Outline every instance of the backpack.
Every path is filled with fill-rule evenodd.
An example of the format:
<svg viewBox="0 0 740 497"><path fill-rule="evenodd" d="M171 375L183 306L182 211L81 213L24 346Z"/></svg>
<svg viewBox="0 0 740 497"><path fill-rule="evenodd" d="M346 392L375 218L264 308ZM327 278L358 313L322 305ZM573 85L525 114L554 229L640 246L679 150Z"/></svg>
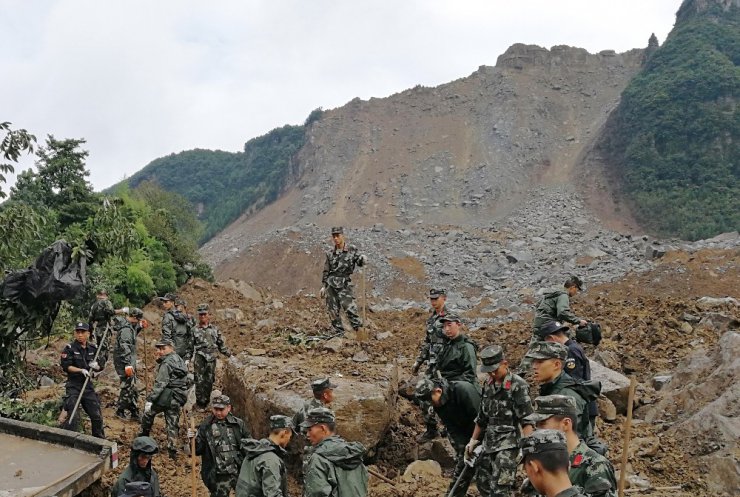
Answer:
<svg viewBox="0 0 740 497"><path fill-rule="evenodd" d="M584 326L576 327L575 340L581 343L593 344L594 346L598 346L602 338L601 327L598 323L592 322Z"/></svg>

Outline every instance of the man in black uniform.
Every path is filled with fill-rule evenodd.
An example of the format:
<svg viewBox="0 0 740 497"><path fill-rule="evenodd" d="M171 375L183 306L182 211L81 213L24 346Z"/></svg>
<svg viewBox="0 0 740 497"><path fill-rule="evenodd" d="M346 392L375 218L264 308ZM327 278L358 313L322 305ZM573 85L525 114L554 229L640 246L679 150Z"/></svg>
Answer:
<svg viewBox="0 0 740 497"><path fill-rule="evenodd" d="M100 401L90 379L85 386L85 380L89 378L91 374L102 370L105 364L100 364L94 360L98 349L94 344L89 343L90 332L88 323L78 322L75 327L74 335L75 339L65 347L61 354L60 364L67 377L64 405L67 416L71 415L80 393L84 390L78 410L75 414L74 418L68 417L61 427L69 430L76 431L79 423L79 408L83 409L88 415L91 421L92 429L92 435L99 438L105 438Z"/></svg>
<svg viewBox="0 0 740 497"><path fill-rule="evenodd" d="M562 324L556 321L550 321L541 327L537 332L538 337L543 341L550 341L559 343L565 346L568 350L568 355L564 365L564 369L571 377L582 380L591 381L591 372L590 363L583 348L576 340L570 339L569 334L569 327ZM592 429L595 427L595 419L598 414L597 402L592 400L589 404L589 416Z"/></svg>

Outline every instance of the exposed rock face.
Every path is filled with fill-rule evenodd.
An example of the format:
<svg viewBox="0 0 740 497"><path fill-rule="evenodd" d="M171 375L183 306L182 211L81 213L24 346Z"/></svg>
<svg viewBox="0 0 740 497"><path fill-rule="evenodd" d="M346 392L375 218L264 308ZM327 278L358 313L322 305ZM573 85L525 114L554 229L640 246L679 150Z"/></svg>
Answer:
<svg viewBox="0 0 740 497"><path fill-rule="evenodd" d="M670 430L677 440L682 440L690 456L699 458L706 463L708 488L717 495L736 495L740 486L740 465L737 458L740 436L740 351L740 333L730 330L723 335L716 347L709 351L699 350L687 360L681 363L670 381L660 393L660 401L646 413L646 421L672 423Z"/></svg>
<svg viewBox="0 0 740 497"><path fill-rule="evenodd" d="M266 436L269 432L269 417L275 414L294 415L309 399L308 379L296 383L302 393L285 388L278 390L267 372L287 368L283 360L266 357L242 356L233 357L226 363L223 378L224 392L230 396L235 412L244 418L256 438ZM331 406L337 417L337 433L350 441L359 441L372 451L389 429L394 417L398 388L397 369L389 364L387 374L389 381L368 383L361 380L332 377L331 381L338 385L335 391L335 400Z"/></svg>
<svg viewBox="0 0 740 497"><path fill-rule="evenodd" d="M602 387L601 394L612 402L618 413L626 414L630 381L627 377L616 371L610 369L590 359L592 379L601 382Z"/></svg>

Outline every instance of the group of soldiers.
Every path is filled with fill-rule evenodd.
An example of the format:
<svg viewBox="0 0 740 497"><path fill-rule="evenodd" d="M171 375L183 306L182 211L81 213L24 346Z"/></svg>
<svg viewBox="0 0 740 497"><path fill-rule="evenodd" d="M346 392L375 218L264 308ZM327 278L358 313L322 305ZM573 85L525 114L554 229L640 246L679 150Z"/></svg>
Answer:
<svg viewBox="0 0 740 497"><path fill-rule="evenodd" d="M536 306L531 346L516 372L512 369L501 346L491 344L481 350L478 368L478 345L463 333L462 318L446 308L447 291L437 288L430 290L431 313L427 321L425 339L412 371L415 375L426 364L425 376L416 384L415 397L422 409L426 430L421 438L430 440L439 436L438 417L457 455L448 497L464 497L473 478L482 497L513 496L518 465L523 463L528 479L522 487L529 495L616 497L616 484L613 467L603 454L606 446L594 437L595 400L601 387L590 379L590 371L583 347L570 337L571 329L560 322L587 327L589 322L572 314L568 300L583 288L580 279L571 276L563 288L546 292ZM136 336L147 324L140 309L114 309L102 291L90 314L90 323L77 323L74 340L62 352L61 366L68 375L65 410L69 414L78 398L91 420L93 436L104 437L100 403L89 380L104 369L110 343L111 322L115 333L113 360L121 385L116 416L141 422L141 431L132 444L130 463L111 492L112 497L160 496L159 480L150 463L159 446L149 435L156 414L164 413L169 456L176 460L180 413L193 379L197 406L211 411L196 430L187 430L188 439L194 439L195 453L202 457L201 476L213 497L227 497L235 490L237 497L287 497L286 448L298 429L309 443L303 452L304 497L365 497L369 473L363 463L364 447L356 442L349 442L336 435L336 418L331 408L335 386L328 377L312 381L313 398L291 417L277 414L270 417L268 438L253 440L246 424L232 413L229 396L213 390L217 352L231 356L218 329L210 323L208 304L197 306L198 322L187 314L186 303L171 293L161 298L165 313L162 322L162 336L156 344L158 365L153 387L140 414L136 376ZM354 330L363 326L353 294L351 277L356 268L365 265L368 259L345 241L343 228L331 228L333 249L327 252L320 293L325 299L335 335L344 334L341 312L345 311ZM531 403L527 373L539 384L539 396ZM63 426L75 430L79 416L70 416ZM100 350L88 340L91 325ZM478 379L478 372L488 375L483 385Z"/></svg>

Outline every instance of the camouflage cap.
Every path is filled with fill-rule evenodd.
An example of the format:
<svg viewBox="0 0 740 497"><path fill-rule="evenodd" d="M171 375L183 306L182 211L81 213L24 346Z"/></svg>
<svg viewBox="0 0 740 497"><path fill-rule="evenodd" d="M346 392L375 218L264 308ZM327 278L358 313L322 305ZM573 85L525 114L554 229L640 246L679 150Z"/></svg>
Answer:
<svg viewBox="0 0 740 497"><path fill-rule="evenodd" d="M290 417L282 415L272 415L269 420L269 424L270 430L284 429L287 428L292 430L294 427L293 423Z"/></svg>
<svg viewBox="0 0 740 497"><path fill-rule="evenodd" d="M569 327L557 321L549 321L538 328L535 334L539 337L543 339L549 335L558 333L562 331L568 333Z"/></svg>
<svg viewBox="0 0 740 497"><path fill-rule="evenodd" d="M565 281L565 286L576 286L580 292L583 290L583 282L578 276L572 275Z"/></svg>
<svg viewBox="0 0 740 497"><path fill-rule="evenodd" d="M307 413L305 421L301 423L301 427L308 428L317 424L326 423L335 423L336 419L335 414L329 409L325 407L318 407L310 409Z"/></svg>
<svg viewBox="0 0 740 497"><path fill-rule="evenodd" d="M429 292L429 296L432 300L441 296L446 296L446 290L441 288L431 288Z"/></svg>
<svg viewBox="0 0 740 497"><path fill-rule="evenodd" d="M96 295L108 295L108 292L106 288L105 287L101 287L96 290Z"/></svg>
<svg viewBox="0 0 740 497"><path fill-rule="evenodd" d="M84 331L89 331L89 324L84 322L77 322L74 329L75 329L75 331L79 330Z"/></svg>
<svg viewBox="0 0 740 497"><path fill-rule="evenodd" d="M156 348L161 348L167 346L175 347L174 346L174 342L170 339L163 338L165 339L160 339L155 345Z"/></svg>
<svg viewBox="0 0 740 497"><path fill-rule="evenodd" d="M118 495L118 497L153 497L153 490L150 483L148 482L135 481L126 483L124 488L124 492Z"/></svg>
<svg viewBox="0 0 740 497"><path fill-rule="evenodd" d="M139 308L131 308L129 311L128 315L135 318L139 319L143 318L143 311Z"/></svg>
<svg viewBox="0 0 740 497"><path fill-rule="evenodd" d="M205 314L209 313L209 305L206 303L202 303L197 305L197 313L200 314Z"/></svg>
<svg viewBox="0 0 740 497"><path fill-rule="evenodd" d="M502 347L497 345L491 345L484 348L480 353L481 360L480 373L487 373L497 370L504 359L504 356Z"/></svg>
<svg viewBox="0 0 740 497"><path fill-rule="evenodd" d="M573 397L562 395L548 395L546 396L540 396L535 399L535 411L523 420L535 424L556 415L561 416L567 416L577 421L578 415L576 403Z"/></svg>
<svg viewBox="0 0 740 497"><path fill-rule="evenodd" d="M158 446L156 441L152 438L148 436L139 436L132 441L131 450L137 452L152 455L158 452Z"/></svg>
<svg viewBox="0 0 740 497"><path fill-rule="evenodd" d="M452 313L447 313L438 320L441 322L454 322L461 323L462 321L460 317L456 314Z"/></svg>
<svg viewBox="0 0 740 497"><path fill-rule="evenodd" d="M231 403L230 399L227 395L223 394L218 394L216 395L212 395L211 399L211 403L212 407L219 408L224 408L232 404Z"/></svg>
<svg viewBox="0 0 740 497"><path fill-rule="evenodd" d="M565 436L560 430L545 429L543 430L535 430L530 436L522 438L519 443L520 451L518 459L519 464L527 456L533 454L538 454L550 451L559 450L564 452L567 461L567 448Z"/></svg>
<svg viewBox="0 0 740 497"><path fill-rule="evenodd" d="M419 380L415 386L414 394L417 399L422 400L427 400L430 398L432 390L434 389L434 384L429 378L424 378Z"/></svg>
<svg viewBox="0 0 740 497"><path fill-rule="evenodd" d="M160 300L165 301L173 301L177 300L178 296L176 294L172 293L167 293L162 297L160 297Z"/></svg>
<svg viewBox="0 0 740 497"><path fill-rule="evenodd" d="M343 234L343 227L339 226L340 227L332 227L331 229L331 233L332 235L337 234Z"/></svg>
<svg viewBox="0 0 740 497"><path fill-rule="evenodd" d="M187 306L187 304L186 300L181 297L178 297L175 301L175 305L182 306Z"/></svg>
<svg viewBox="0 0 740 497"><path fill-rule="evenodd" d="M324 390L337 388L337 385L332 383L331 382L329 377L322 378L316 379L311 382L311 387L313 392L318 393Z"/></svg>
<svg viewBox="0 0 740 497"><path fill-rule="evenodd" d="M555 342L535 342L530 348L526 355L527 358L536 359L555 359L566 360L568 353L568 349L562 344Z"/></svg>

